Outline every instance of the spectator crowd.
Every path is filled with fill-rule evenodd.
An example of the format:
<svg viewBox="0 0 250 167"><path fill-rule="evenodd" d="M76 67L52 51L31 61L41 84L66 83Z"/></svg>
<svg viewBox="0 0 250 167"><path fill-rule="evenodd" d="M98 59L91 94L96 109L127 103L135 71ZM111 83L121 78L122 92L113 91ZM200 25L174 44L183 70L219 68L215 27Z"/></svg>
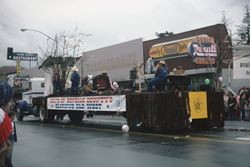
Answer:
<svg viewBox="0 0 250 167"><path fill-rule="evenodd" d="M225 92L224 96L225 114L225 120L237 120L241 121L250 120L250 89L244 87L240 89L239 89L238 93L235 95L231 92Z"/></svg>

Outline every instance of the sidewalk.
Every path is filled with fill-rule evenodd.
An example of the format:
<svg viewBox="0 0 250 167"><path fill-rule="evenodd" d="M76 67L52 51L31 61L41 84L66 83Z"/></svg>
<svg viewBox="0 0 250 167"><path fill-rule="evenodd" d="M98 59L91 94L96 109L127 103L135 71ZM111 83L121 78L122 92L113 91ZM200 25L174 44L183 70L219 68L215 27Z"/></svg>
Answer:
<svg viewBox="0 0 250 167"><path fill-rule="evenodd" d="M231 130L247 131L250 131L250 121L225 121L225 124L224 129Z"/></svg>

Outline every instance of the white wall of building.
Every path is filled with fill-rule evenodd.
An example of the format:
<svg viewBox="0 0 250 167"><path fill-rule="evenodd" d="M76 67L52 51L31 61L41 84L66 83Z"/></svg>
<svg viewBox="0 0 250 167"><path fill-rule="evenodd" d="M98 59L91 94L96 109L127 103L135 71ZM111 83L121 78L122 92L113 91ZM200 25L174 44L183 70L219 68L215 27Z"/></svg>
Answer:
<svg viewBox="0 0 250 167"><path fill-rule="evenodd" d="M250 57L245 57L238 59L233 62L233 79L250 79Z"/></svg>
<svg viewBox="0 0 250 167"><path fill-rule="evenodd" d="M129 71L138 64L144 63L143 62L143 45L142 38L138 38L140 39L137 39L118 44L98 49L86 52L84 52L82 57L76 64L76 65L79 69L79 74L83 77L87 76L88 75L95 75L99 74L103 71L106 71L112 81L120 81L129 80ZM143 66L142 69L144 68Z"/></svg>
<svg viewBox="0 0 250 167"><path fill-rule="evenodd" d="M243 86L250 87L250 66L248 68L248 66L250 63L250 57L245 57L243 58L238 59L234 61L233 62L233 68L231 71L231 88L237 93L239 89L243 87ZM234 58L236 58L242 55L250 53L250 46L246 45L236 45L234 46L233 47L233 54Z"/></svg>

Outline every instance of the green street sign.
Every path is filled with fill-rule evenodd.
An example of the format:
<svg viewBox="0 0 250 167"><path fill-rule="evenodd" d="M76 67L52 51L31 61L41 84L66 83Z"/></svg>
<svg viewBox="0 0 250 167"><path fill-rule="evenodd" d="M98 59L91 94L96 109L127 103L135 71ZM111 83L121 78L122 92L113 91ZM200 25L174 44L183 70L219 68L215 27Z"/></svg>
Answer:
<svg viewBox="0 0 250 167"><path fill-rule="evenodd" d="M38 55L37 53L33 53L17 52L13 52L13 48L9 47L7 49L7 60L13 60L28 61L37 61L38 59Z"/></svg>

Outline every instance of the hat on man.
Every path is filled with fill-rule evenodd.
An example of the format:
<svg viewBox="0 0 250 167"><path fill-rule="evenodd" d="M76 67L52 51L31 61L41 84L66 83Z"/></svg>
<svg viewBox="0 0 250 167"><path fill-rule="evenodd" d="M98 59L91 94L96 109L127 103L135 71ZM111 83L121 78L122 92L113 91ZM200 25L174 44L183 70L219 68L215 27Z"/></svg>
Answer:
<svg viewBox="0 0 250 167"><path fill-rule="evenodd" d="M166 65L165 61L162 60L157 63L159 64Z"/></svg>
<svg viewBox="0 0 250 167"><path fill-rule="evenodd" d="M77 73L78 69L76 66L75 67L74 65L71 69L72 71L76 71Z"/></svg>
<svg viewBox="0 0 250 167"><path fill-rule="evenodd" d="M119 87L119 86L117 82L113 82L112 84L115 89L118 89Z"/></svg>
<svg viewBox="0 0 250 167"><path fill-rule="evenodd" d="M107 71L104 70L100 73L103 74L107 74Z"/></svg>

